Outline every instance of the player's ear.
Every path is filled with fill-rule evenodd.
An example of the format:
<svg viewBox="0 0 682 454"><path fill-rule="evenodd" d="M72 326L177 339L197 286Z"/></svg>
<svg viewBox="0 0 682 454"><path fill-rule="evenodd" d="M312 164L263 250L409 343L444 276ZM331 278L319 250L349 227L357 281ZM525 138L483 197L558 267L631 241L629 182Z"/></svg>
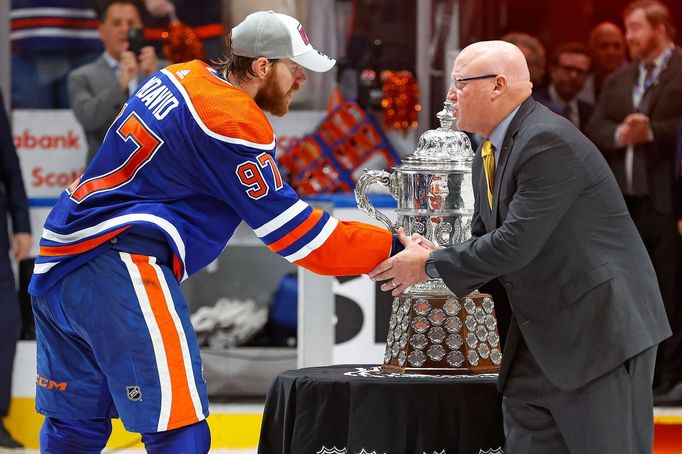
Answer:
<svg viewBox="0 0 682 454"><path fill-rule="evenodd" d="M259 57L252 62L252 67L253 71L256 75L256 77L260 79L264 78L269 68L269 60L264 57Z"/></svg>

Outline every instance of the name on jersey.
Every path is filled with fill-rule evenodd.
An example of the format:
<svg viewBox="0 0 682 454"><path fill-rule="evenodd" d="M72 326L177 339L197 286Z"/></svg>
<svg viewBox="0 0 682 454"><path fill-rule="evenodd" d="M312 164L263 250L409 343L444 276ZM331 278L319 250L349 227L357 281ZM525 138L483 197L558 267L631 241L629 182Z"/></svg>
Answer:
<svg viewBox="0 0 682 454"><path fill-rule="evenodd" d="M155 76L146 83L137 91L136 95L141 101L149 109L156 119L161 120L167 116L171 111L179 105L179 102L166 85L159 78Z"/></svg>

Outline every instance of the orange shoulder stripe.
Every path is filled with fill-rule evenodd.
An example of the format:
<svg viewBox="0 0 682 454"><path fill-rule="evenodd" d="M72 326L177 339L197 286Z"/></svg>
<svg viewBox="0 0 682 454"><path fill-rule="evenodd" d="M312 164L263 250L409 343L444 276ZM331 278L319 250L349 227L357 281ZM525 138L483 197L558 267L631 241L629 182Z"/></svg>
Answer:
<svg viewBox="0 0 682 454"><path fill-rule="evenodd" d="M196 60L191 62L172 65L166 68L176 80L184 89L201 122L210 130L215 133L230 139L239 139L263 145L274 144L274 133L268 119L252 98L244 92L234 87L211 72L205 63Z"/></svg>

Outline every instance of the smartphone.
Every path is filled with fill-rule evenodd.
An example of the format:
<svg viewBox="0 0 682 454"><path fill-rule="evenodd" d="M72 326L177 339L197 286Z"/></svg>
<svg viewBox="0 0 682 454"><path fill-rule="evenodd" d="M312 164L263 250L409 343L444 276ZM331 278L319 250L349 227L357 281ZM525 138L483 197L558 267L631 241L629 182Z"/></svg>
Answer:
<svg viewBox="0 0 682 454"><path fill-rule="evenodd" d="M144 39L144 33L142 28L130 28L128 34L128 40L129 44L128 49L138 55L140 54L141 49L147 45Z"/></svg>

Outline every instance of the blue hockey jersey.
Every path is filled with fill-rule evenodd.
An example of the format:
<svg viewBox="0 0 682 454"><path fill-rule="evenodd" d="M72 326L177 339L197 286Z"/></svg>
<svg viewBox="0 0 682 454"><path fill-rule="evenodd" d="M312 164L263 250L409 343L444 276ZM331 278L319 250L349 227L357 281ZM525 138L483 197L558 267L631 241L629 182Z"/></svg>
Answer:
<svg viewBox="0 0 682 454"><path fill-rule="evenodd" d="M275 160L275 136L267 118L251 97L228 83L206 64L197 60L170 66L149 77L130 98L111 126L99 150L84 174L64 191L46 220L29 290L34 295L42 293L66 274L110 246L110 240L132 226L153 231L165 239L174 254L173 269L179 281L200 270L214 260L223 250L239 223L244 220L269 248L291 262L321 274L348 275L365 273L390 255L392 236L389 231L363 223L340 221L302 201L280 175Z"/></svg>

